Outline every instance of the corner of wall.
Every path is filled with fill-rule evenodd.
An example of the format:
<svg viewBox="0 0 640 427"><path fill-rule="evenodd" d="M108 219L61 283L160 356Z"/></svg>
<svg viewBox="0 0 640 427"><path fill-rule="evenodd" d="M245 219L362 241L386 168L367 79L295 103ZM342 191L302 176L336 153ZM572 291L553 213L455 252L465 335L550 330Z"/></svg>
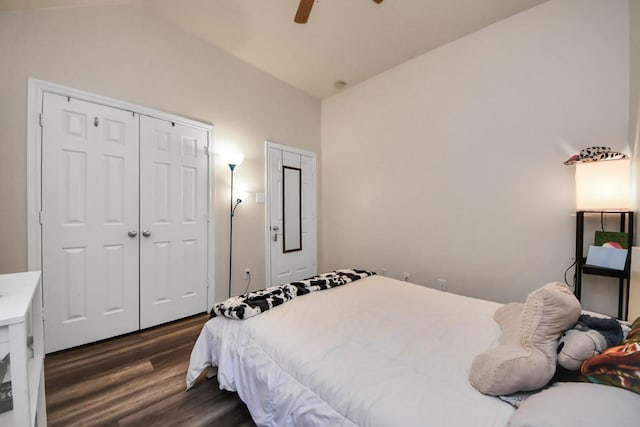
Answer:
<svg viewBox="0 0 640 427"><path fill-rule="evenodd" d="M640 0L629 0L629 15L630 41L629 46L630 60L629 124L629 145L632 151L632 209L637 212L640 207Z"/></svg>

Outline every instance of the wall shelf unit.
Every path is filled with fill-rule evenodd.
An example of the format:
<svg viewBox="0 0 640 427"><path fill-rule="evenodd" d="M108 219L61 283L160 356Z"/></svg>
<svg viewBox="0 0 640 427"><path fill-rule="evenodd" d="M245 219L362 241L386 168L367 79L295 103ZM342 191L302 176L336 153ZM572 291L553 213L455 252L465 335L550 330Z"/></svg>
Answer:
<svg viewBox="0 0 640 427"><path fill-rule="evenodd" d="M630 281L630 269L631 247L633 243L634 229L634 212L626 210L585 210L576 212L576 244L575 248L576 270L575 293L576 297L580 300L582 291L582 274L610 277L618 279L618 319L627 319L628 313L628 300ZM629 247L624 270L619 270L601 267L593 266L586 264L586 258L584 252L584 223L586 215L604 215L606 214L614 214L619 216L619 231L629 233Z"/></svg>
<svg viewBox="0 0 640 427"><path fill-rule="evenodd" d="M0 358L4 358L8 351L10 360L9 367L9 375L5 375L5 383L8 376L11 380L14 409L0 413L0 427L17 426L31 426L46 427L47 423L45 402L44 379L44 354L42 308L42 296L40 272L23 273L0 275Z"/></svg>

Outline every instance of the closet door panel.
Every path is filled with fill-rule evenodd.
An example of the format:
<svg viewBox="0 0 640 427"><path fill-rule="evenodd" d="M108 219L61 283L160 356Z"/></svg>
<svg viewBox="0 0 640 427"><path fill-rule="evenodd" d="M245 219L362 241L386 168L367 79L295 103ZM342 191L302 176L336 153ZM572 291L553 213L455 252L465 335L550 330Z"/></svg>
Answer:
<svg viewBox="0 0 640 427"><path fill-rule="evenodd" d="M149 117L142 115L140 126L141 148L140 183L140 219L142 232L140 262L141 327L148 327L206 311L207 295L207 156L208 144L206 131Z"/></svg>
<svg viewBox="0 0 640 427"><path fill-rule="evenodd" d="M55 351L129 332L139 328L138 262L139 256L139 242L137 237L129 237L128 231L138 231L138 142L139 116L126 111L45 92L43 99L42 182L42 212L43 284L46 352Z"/></svg>

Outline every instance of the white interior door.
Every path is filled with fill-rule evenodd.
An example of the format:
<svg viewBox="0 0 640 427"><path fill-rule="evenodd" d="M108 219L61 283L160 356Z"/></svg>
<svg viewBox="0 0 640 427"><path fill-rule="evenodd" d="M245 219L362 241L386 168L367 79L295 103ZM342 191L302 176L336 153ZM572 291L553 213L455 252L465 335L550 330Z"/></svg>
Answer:
<svg viewBox="0 0 640 427"><path fill-rule="evenodd" d="M207 307L207 211L207 160L208 140L207 131L146 116L141 116L140 123L141 158L140 169L140 223L141 237L140 272L140 321L143 328L206 311Z"/></svg>
<svg viewBox="0 0 640 427"><path fill-rule="evenodd" d="M138 261L138 130L139 114L52 94L45 93L43 99L42 160L42 261L46 352L51 352L129 332L139 329Z"/></svg>
<svg viewBox="0 0 640 427"><path fill-rule="evenodd" d="M268 237L269 241L268 248L267 266L269 286L300 280L317 275L317 249L315 163L315 154L303 151L268 143L267 148L267 167ZM297 221L298 212L293 215L285 216L286 211L291 212L291 208L284 209L284 198L295 198L298 190L297 185L285 185L283 177L287 166L294 171L300 168L301 176L299 195L301 204L300 223L289 223L289 221ZM301 232L301 249L297 250L297 236L293 238L282 235L288 231ZM293 241L293 249L285 247L285 237L288 243Z"/></svg>

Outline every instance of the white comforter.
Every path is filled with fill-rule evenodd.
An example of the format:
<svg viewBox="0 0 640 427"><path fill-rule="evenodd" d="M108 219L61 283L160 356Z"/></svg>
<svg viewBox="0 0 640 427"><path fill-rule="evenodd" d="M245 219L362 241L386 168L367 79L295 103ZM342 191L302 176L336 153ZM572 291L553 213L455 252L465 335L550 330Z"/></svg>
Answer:
<svg viewBox="0 0 640 427"><path fill-rule="evenodd" d="M198 375L208 366L217 365L220 388L238 392L257 425L268 426L505 426L514 408L494 397L485 396L473 389L468 380L471 363L475 355L496 344L500 330L493 320L493 313L499 304L438 291L379 276L373 276L341 287L306 295L253 318L243 321L217 317L207 322L194 347L187 376L187 387L191 387Z"/></svg>

